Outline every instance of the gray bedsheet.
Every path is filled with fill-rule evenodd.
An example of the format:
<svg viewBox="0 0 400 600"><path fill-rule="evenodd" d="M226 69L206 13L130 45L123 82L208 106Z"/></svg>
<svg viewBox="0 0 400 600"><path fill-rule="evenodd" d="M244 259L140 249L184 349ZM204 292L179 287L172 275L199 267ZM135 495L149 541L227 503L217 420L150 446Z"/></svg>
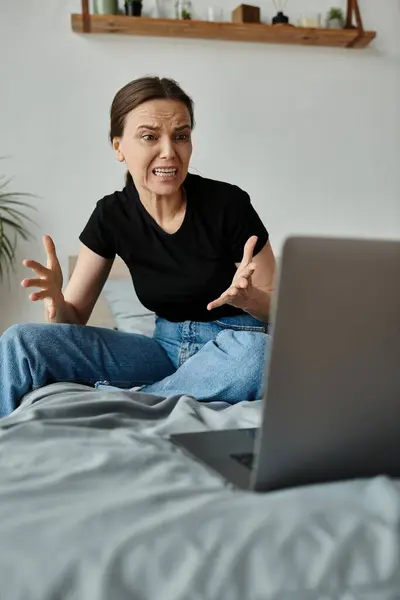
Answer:
<svg viewBox="0 0 400 600"><path fill-rule="evenodd" d="M30 394L22 408L0 423L0 600L270 600L398 600L400 596L400 483L385 478L305 488L269 494L257 494L234 490L208 469L195 462L167 440L170 432L258 425L261 406L257 403L202 405L187 397L163 399L138 393L103 392L77 385L56 384Z"/></svg>

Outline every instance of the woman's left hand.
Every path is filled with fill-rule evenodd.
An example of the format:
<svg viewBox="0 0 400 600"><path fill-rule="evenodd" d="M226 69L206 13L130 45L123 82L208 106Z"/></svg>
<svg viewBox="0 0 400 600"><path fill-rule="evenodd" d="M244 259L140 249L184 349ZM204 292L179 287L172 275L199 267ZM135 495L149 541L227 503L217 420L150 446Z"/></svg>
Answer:
<svg viewBox="0 0 400 600"><path fill-rule="evenodd" d="M252 276L255 270L256 266L253 262L253 254L258 239L257 236L251 236L245 245L242 260L237 270L230 286L226 291L222 293L220 297L207 305L207 309L210 310L228 304L245 311L248 306L252 290Z"/></svg>

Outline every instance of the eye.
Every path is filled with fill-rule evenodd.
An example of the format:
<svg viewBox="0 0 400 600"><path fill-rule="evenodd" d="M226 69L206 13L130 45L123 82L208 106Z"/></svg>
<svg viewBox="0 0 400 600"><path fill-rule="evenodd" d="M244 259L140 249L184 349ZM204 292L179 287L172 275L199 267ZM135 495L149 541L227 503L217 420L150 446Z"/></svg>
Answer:
<svg viewBox="0 0 400 600"><path fill-rule="evenodd" d="M190 139L190 135L182 133L176 136L176 139L179 141L188 141Z"/></svg>
<svg viewBox="0 0 400 600"><path fill-rule="evenodd" d="M156 137L152 134L146 134L142 136L142 139L146 141L152 141L156 140Z"/></svg>

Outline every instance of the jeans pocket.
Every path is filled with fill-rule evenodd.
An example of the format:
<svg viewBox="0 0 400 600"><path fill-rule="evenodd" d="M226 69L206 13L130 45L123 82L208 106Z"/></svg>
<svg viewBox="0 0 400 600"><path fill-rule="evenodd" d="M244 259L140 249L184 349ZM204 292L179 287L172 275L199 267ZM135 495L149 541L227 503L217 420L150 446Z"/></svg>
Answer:
<svg viewBox="0 0 400 600"><path fill-rule="evenodd" d="M223 317L215 321L216 324L224 329L229 329L237 331L247 331L264 333L268 333L268 324L265 324L259 321L250 315L241 315L234 317Z"/></svg>

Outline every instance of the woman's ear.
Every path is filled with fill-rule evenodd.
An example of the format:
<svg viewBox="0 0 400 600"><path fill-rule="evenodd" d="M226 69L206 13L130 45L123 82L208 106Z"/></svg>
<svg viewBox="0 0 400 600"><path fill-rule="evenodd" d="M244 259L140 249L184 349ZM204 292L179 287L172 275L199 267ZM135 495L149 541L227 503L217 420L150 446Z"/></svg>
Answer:
<svg viewBox="0 0 400 600"><path fill-rule="evenodd" d="M123 154L121 150L120 143L120 139L118 138L114 138L112 143L116 158L119 162L124 162L125 159Z"/></svg>

